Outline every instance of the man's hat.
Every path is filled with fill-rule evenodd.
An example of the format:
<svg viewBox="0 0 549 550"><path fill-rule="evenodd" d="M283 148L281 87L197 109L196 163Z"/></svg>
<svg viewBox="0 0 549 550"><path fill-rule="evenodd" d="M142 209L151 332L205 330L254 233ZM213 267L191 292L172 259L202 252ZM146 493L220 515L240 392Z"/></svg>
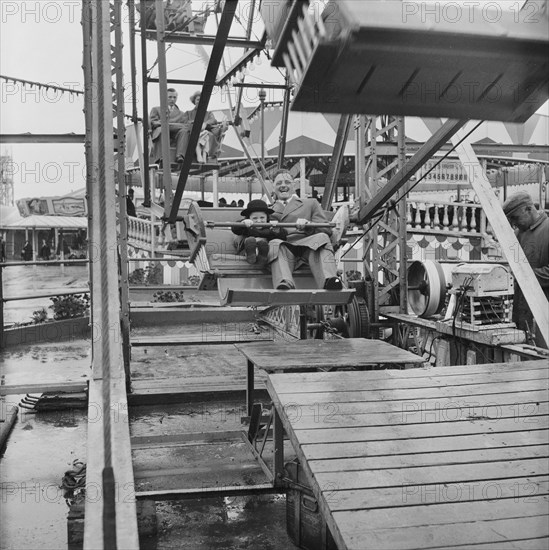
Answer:
<svg viewBox="0 0 549 550"><path fill-rule="evenodd" d="M249 202L248 207L244 210L240 212L243 217L248 217L251 213L256 212L263 212L269 215L275 212L269 207L265 201L258 199Z"/></svg>
<svg viewBox="0 0 549 550"><path fill-rule="evenodd" d="M190 97L190 102L194 104L196 97L201 96L201 92L199 91L195 91Z"/></svg>
<svg viewBox="0 0 549 550"><path fill-rule="evenodd" d="M526 192L522 191L514 194L507 198L503 205L503 210L507 218L511 215L522 206L529 205L533 203L531 196Z"/></svg>

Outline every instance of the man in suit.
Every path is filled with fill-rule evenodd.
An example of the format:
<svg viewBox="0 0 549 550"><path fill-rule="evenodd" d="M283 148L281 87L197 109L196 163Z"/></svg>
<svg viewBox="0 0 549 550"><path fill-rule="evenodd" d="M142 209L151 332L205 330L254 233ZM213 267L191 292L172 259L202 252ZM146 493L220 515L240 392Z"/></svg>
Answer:
<svg viewBox="0 0 549 550"><path fill-rule="evenodd" d="M288 290L296 288L292 275L300 260L308 263L318 287L330 290L341 290L343 286L341 279L337 276L337 272L333 248L330 238L332 232L330 228L306 228L309 223L325 223L329 221L316 199L302 199L295 194L293 177L287 170L281 169L275 174L274 183L274 192L277 199L272 208L274 212L270 219L286 223L296 223L296 229L288 229L287 241L276 240L270 241L269 259L273 282L273 287L280 290Z"/></svg>
<svg viewBox="0 0 549 550"><path fill-rule="evenodd" d="M218 122L212 112L207 111L202 127L202 131L197 148L197 160L200 162L205 162L208 160L217 160L218 155L221 147L221 142L224 134L227 129L227 124ZM189 124L189 129L185 141L185 149L188 142L192 125L196 117L198 107L201 95L197 90L190 98L191 103L194 105L194 109L184 112L184 121Z"/></svg>
<svg viewBox="0 0 549 550"><path fill-rule="evenodd" d="M170 140L175 142L176 150L176 162L183 162L186 150L191 126L185 120L185 113L180 110L176 104L178 95L175 89L171 88L167 89L168 119ZM160 107L153 107L149 117L152 132L151 137L153 145L152 161L158 163L162 157L161 134L161 111Z"/></svg>

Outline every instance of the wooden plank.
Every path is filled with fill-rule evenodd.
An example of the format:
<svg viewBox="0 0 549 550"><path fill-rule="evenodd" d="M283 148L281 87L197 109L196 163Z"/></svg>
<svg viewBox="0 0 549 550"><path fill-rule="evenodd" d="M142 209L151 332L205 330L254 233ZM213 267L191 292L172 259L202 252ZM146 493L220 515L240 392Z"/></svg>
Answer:
<svg viewBox="0 0 549 550"><path fill-rule="evenodd" d="M366 402L393 400L412 401L416 400L437 398L444 399L454 399L475 396L487 396L487 402L490 395L498 394L537 391L543 389L539 380L528 380L513 383L485 384L475 384L451 387L424 388L410 389L400 389L392 390L388 389L372 391L338 392L298 393L283 396L282 406L288 403L298 403L303 406L317 403ZM271 381L267 380L268 389Z"/></svg>
<svg viewBox="0 0 549 550"><path fill-rule="evenodd" d="M313 473L342 472L366 470L381 470L397 468L410 468L422 466L469 464L488 462L527 460L533 458L549 457L549 447L545 445L531 445L522 447L502 448L459 451L453 450L434 453L423 453L377 457L363 456L356 458L345 458L324 460L308 460L310 468Z"/></svg>
<svg viewBox="0 0 549 550"><path fill-rule="evenodd" d="M430 525L436 530L441 526L456 523L491 521L499 519L547 515L549 511L549 496L545 495L535 496L517 502L514 498L498 499L494 502L485 500L465 502L442 502L437 505L426 505L410 506L403 508L391 508L380 510L371 509L367 510L345 511L338 511L333 513L335 521L341 525L345 524L349 526L350 530L344 533L353 535L366 524L369 530L386 529L399 529L408 527ZM494 484L492 494L498 494L498 487Z"/></svg>
<svg viewBox="0 0 549 550"><path fill-rule="evenodd" d="M549 537L542 537L540 538L518 539L507 541L502 541L495 543L490 543L474 544L468 545L467 549L476 550L542 550L549 547ZM463 546L445 546L443 547L439 547L439 550L463 550Z"/></svg>
<svg viewBox="0 0 549 550"><path fill-rule="evenodd" d="M537 278L524 253L511 226L506 218L501 205L487 177L474 152L469 139L463 132L458 130L451 138L462 165L469 167L471 184L490 223L513 273L522 291L546 344L549 345L549 304Z"/></svg>
<svg viewBox="0 0 549 550"><path fill-rule="evenodd" d="M20 384L4 385L0 386L0 396L8 395L33 393L58 392L84 392L87 388L87 380L79 381L71 381L52 383L28 384Z"/></svg>
<svg viewBox="0 0 549 550"><path fill-rule="evenodd" d="M234 430L232 431L197 433L167 434L157 435L135 436L131 437L131 444L132 450L177 446L194 445L223 441L241 441L241 430Z"/></svg>
<svg viewBox="0 0 549 550"><path fill-rule="evenodd" d="M503 419L496 421L484 421L424 424L409 424L398 426L375 426L368 429L366 434L365 428L345 428L306 430L299 431L299 444L306 444L332 442L344 443L348 442L388 440L406 440L425 437L438 437L452 435L487 434L525 431L525 424L517 422L513 419ZM545 430L549 425L549 421L541 415L535 429L529 431Z"/></svg>
<svg viewBox="0 0 549 550"><path fill-rule="evenodd" d="M208 336L207 334L200 338L185 335L169 336L153 336L132 338L131 343L132 347L154 346L173 345L213 345L243 343L260 341L265 342L274 340L268 336L256 335L250 333L247 335L239 335L239 334L216 337L213 335Z"/></svg>
<svg viewBox="0 0 549 550"><path fill-rule="evenodd" d="M359 550L406 550L420 548L438 548L447 546L459 541L463 548L468 548L473 544L504 542L526 538L540 538L549 536L549 525L545 516L511 518L482 522L464 522L438 526L435 530L430 526L397 528L373 530L365 529L356 529L344 518L339 518L338 522L341 526L347 548Z"/></svg>
<svg viewBox="0 0 549 550"><path fill-rule="evenodd" d="M426 484L421 486L413 485L342 491L333 494L330 500L330 508L333 512L347 510L398 508L417 505L429 505L453 502L490 501L497 499L510 499L514 502L529 501L549 493L549 476L532 476L528 477L492 480L484 483L470 482L465 481L453 484Z"/></svg>
<svg viewBox="0 0 549 550"><path fill-rule="evenodd" d="M386 380L372 380L361 372L319 372L306 383L297 385L296 381L293 377L274 379L278 395L289 395L293 393L339 392L358 391L368 390L373 391L386 388L387 384ZM531 369L533 370L509 371L487 375L481 374L454 376L439 378L435 376L426 377L404 378L391 379L391 389L412 389L421 388L456 387L473 384L513 383L517 381L530 380L540 380L546 383L545 387L549 387L549 378L546 369Z"/></svg>
<svg viewBox="0 0 549 550"><path fill-rule="evenodd" d="M346 490L389 486L420 485L436 483L455 483L491 480L549 474L549 460L533 458L529 460L506 461L469 464L424 466L406 469L396 468L388 468L384 470L349 472L337 472L319 473L315 475L319 487L329 487L329 491L335 494L339 491Z"/></svg>
<svg viewBox="0 0 549 550"><path fill-rule="evenodd" d="M546 371L549 378L549 360L530 360L505 363L496 363L441 367L420 367L412 369L388 369L368 371L367 376L369 380L385 380L403 378L407 379L414 378L430 378L435 377L444 379L448 376L458 376L478 374L486 374L499 373L509 371L517 371L538 369ZM317 377L316 372L303 372L301 373L292 373L292 380L307 384L316 381ZM339 374L333 376L339 378Z"/></svg>
<svg viewBox="0 0 549 550"><path fill-rule="evenodd" d="M267 344L244 344L235 346L259 368L269 371L296 368L324 368L354 366L365 366L377 364L389 364L424 363L424 358L382 341L357 338L325 341L321 340L304 340L293 342L285 342L283 347L279 343Z"/></svg>
<svg viewBox="0 0 549 550"><path fill-rule="evenodd" d="M435 409L427 412L421 407L414 411L401 411L396 413L374 414L367 413L361 414L351 414L339 412L335 405L325 414L300 414L294 421L294 431L311 430L342 427L349 428L383 426L390 427L412 425L448 424L448 431L453 429L452 424L482 420L490 421L496 423L504 419L509 419L522 424L525 429L534 429L540 420L549 414L549 402L534 404L510 405L501 407L479 407L475 410L467 407L463 409L455 409L451 412L445 409Z"/></svg>
<svg viewBox="0 0 549 550"><path fill-rule="evenodd" d="M490 395L488 399L481 399L473 397L465 397L453 400L451 398L443 400L439 398L422 399L421 402L393 400L366 402L317 402L299 407L299 412L292 411L293 416L299 415L299 420L304 416L311 416L318 418L357 414L370 414L377 415L389 413L400 413L404 419L411 418L418 413L428 415L431 411L435 411L438 417L457 418L463 414L459 410L467 409L470 415L483 416L486 410L510 408L517 410L529 408L531 410L530 406L545 403L549 400L548 391L541 391L495 394Z"/></svg>
<svg viewBox="0 0 549 550"><path fill-rule="evenodd" d="M454 435L432 438L428 437L411 439L406 440L405 446L401 440L364 441L345 443L331 443L307 444L300 446L309 460L362 457L410 455L426 453L434 453L448 451L471 450L482 450L487 448L510 447L549 444L549 430L537 430L486 434Z"/></svg>

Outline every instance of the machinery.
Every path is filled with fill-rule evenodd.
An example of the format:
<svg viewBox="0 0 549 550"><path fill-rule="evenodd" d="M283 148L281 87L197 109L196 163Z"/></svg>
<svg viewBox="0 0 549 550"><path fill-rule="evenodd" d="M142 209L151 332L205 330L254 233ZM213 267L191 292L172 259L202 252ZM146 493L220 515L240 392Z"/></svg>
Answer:
<svg viewBox="0 0 549 550"><path fill-rule="evenodd" d="M452 267L448 263L443 267L440 263L433 261L417 261L410 264L408 272L408 298L411 311L421 317L428 318L441 312L446 304L447 292L450 298L446 311L445 319L454 319L462 324L466 323L475 327L498 324L511 324L512 298L514 291L514 280L510 271L506 266L499 264L459 264Z"/></svg>

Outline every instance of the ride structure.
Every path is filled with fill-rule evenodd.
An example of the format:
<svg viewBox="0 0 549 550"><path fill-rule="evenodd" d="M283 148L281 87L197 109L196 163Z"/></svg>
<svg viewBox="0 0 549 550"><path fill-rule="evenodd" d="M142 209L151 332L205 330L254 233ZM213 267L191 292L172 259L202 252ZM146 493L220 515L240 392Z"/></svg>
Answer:
<svg viewBox="0 0 549 550"><path fill-rule="evenodd" d="M190 243L192 260L202 263L204 286L215 278L224 300L231 303L298 306L300 319L310 314L310 325L300 322L300 337L320 335L326 327L358 326L359 334L366 324L381 327L382 317L393 320L391 326L411 324L406 320L409 291L425 296L436 286L427 273L408 279L404 238L406 230L405 194L412 178L449 139L463 164L474 167L471 183L504 248L520 250L462 129L470 118L485 113L497 119L523 120L547 99L547 60L540 54L547 46L546 15L530 34L509 28L505 40L490 27L475 27L474 55L461 55L458 71L443 68L456 59L448 48L438 58L427 38L431 35L415 19L408 29L400 25L390 2L343 2L333 21L327 21L332 11L313 17L306 2L276 2L274 19L265 19L267 34L274 43L273 64L284 64L289 84L296 86L293 108L322 109L342 114L322 205L330 209L346 139L352 124L351 114L360 115L355 121L357 137L357 196L361 197L350 216L367 236L365 259L369 279L358 283L354 292L340 292L337 299L325 291L300 289L291 294L266 289L267 274L240 267L241 259L216 257L216 248L227 236L216 233L215 223L235 223L231 219L215 220L194 205L184 211L180 207L193 156L185 155L174 192L171 172L163 166L164 222L172 224L182 219ZM103 487L103 500L86 502L85 548L138 548L135 501L131 498L115 498L114 487L133 488L130 439L127 424L115 416L113 407L127 419L127 392L131 392L127 252L127 228L125 220L124 110L121 57L122 45L120 2L96 3L84 1L85 85L98 89L98 101L86 100L88 184L92 242L105 244L92 270L93 307L91 320L100 329L100 338L94 339L90 403L102 403L106 415L90 431L88 482ZM160 90L169 85L163 52L166 40L195 44L209 43L213 47L202 83L201 98L189 140L188 152L196 149L213 87L224 83L253 50L262 50L268 42L250 40L251 26L243 40L228 37L238 2L231 0L216 5L219 22L216 36L198 36L174 29L167 37L162 1L155 1ZM420 114L451 118L407 161L403 145L403 116ZM507 260L542 330L549 335L546 301L524 256ZM484 75L473 103L440 101L459 80L479 71ZM530 93L509 97L487 112L482 108L491 91L508 78L519 78ZM440 70L445 80L442 96L425 104L410 92L429 83ZM222 78L218 78L224 47L243 47L247 52ZM315 76L319 66L327 69L323 76L336 75L342 87L338 102L330 102L330 79ZM280 458L277 454L271 486L260 491L285 491L280 478ZM143 153L142 172L147 204L151 202L148 159ZM164 159L169 158L166 109L161 104ZM437 44L459 40L449 28L436 30ZM274 441L280 451L282 429L281 418L273 415ZM379 154L381 136L397 143L391 154ZM120 201L120 233L116 241L115 188ZM266 191L270 191L263 164L253 162ZM422 51L408 58L408 67L399 61L412 44ZM115 256L107 252L118 244L121 252L120 278ZM505 56L518 46L521 56L509 64ZM142 16L141 40L152 37ZM394 64L399 70L389 80L383 70ZM487 56L491 62L479 69L474 62ZM348 547L338 531L335 540L342 549ZM373 55L366 70L362 60L370 51ZM389 29L382 28L386 7ZM130 34L135 32L135 22L130 16ZM122 338L114 338L113 327L121 332ZM148 124L144 118L144 137L148 136ZM257 289L242 288L252 281ZM392 47L383 44L394 35ZM143 70L144 89L149 83ZM145 91L143 108L148 111ZM368 24L374 13L375 26ZM255 425L260 415L250 418ZM326 324L326 318L340 321ZM130 14L135 5L129 0ZM385 85L392 91L384 95ZM131 94L136 97L135 82Z"/></svg>

